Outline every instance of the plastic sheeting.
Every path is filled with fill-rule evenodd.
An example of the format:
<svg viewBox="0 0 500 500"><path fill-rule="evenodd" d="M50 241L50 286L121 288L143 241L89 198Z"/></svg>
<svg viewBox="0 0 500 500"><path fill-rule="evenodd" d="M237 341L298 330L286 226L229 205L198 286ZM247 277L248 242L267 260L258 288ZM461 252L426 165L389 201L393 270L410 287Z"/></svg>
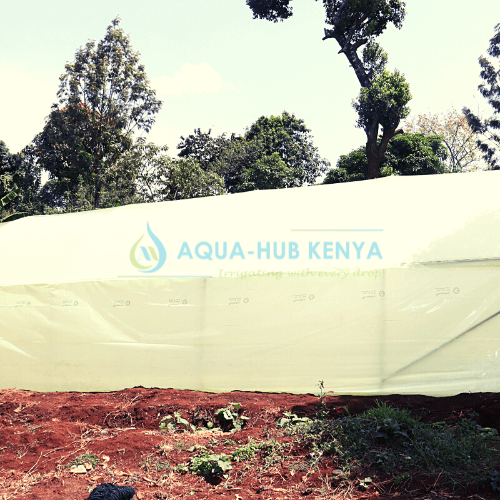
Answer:
<svg viewBox="0 0 500 500"><path fill-rule="evenodd" d="M0 225L0 386L43 391L108 391L137 386L224 391L234 390L312 392L319 379L338 394L408 394L449 395L465 392L500 391L500 171L413 177L395 177L338 185L330 185L131 206L72 214L31 217Z"/></svg>

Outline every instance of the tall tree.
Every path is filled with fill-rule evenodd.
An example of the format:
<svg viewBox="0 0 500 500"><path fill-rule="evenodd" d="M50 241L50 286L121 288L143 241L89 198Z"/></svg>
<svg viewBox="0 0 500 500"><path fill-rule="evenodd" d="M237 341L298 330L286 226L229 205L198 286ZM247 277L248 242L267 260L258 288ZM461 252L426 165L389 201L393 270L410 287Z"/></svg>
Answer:
<svg viewBox="0 0 500 500"><path fill-rule="evenodd" d="M418 133L405 133L394 138L389 144L381 165L381 177L392 175L420 175L444 173L445 169L444 161L448 155L441 136L433 135L425 135ZM339 159L335 168L329 171L323 183L329 184L364 180L368 178L368 172L367 157L362 146L346 155L342 155Z"/></svg>
<svg viewBox="0 0 500 500"><path fill-rule="evenodd" d="M407 105L411 97L408 84L402 74L397 71L390 73L386 70L387 55L374 40L383 33L390 23L400 29L405 16L405 3L400 0L323 0L326 14L326 23L333 28L325 29L323 40L335 39L340 47L339 54L343 53L351 65L362 88L358 100L353 104L359 116L357 125L364 129L367 137L366 150L368 165L368 178L374 178L380 176L380 165L388 144L392 137L403 132L398 123L410 113ZM247 5L252 9L254 17L275 22L289 18L292 14L289 0L247 0ZM358 54L358 50L365 45L362 60ZM379 130L381 126L382 136L379 141Z"/></svg>
<svg viewBox="0 0 500 500"><path fill-rule="evenodd" d="M90 41L76 52L74 62L66 64L66 71L60 78L59 103L54 105L43 130L34 140L40 166L49 172L51 192L57 204L71 203L77 192L86 191L87 201L91 208L99 208L105 205L103 193L113 188L113 178L110 174L120 156L133 146L133 133L137 131L149 132L162 103L158 100L147 78L144 67L139 61L139 53L132 50L129 38L120 27L118 16L107 29L106 36L98 43ZM133 178L134 172L126 177Z"/></svg>
<svg viewBox="0 0 500 500"><path fill-rule="evenodd" d="M448 151L446 163L446 170L450 172L459 172L480 169L479 156L480 149L477 144L478 136L472 129L468 123L464 114L453 109L441 114L434 114L430 113L423 115L422 114L407 121L404 126L406 132L417 133L421 133L427 135L440 135Z"/></svg>
<svg viewBox="0 0 500 500"><path fill-rule="evenodd" d="M476 115L469 109L464 106L463 111L472 130L482 136L477 143L483 153L483 157L490 167L494 169L500 169L500 66L497 70L494 64L485 57L481 55L479 62L481 69L480 76L484 82L477 87L489 104L493 109L493 117L482 119ZM488 55L498 59L497 65L500 61L500 23L494 27L495 34L490 40L490 45L487 51Z"/></svg>

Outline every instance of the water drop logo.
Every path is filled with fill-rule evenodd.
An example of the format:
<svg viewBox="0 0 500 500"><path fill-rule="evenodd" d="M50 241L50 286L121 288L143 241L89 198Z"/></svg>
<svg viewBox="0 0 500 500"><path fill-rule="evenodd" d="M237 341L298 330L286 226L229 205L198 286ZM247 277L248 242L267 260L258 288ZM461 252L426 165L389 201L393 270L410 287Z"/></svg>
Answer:
<svg viewBox="0 0 500 500"><path fill-rule="evenodd" d="M140 272L147 273L153 273L160 269L164 264L166 260L166 251L161 241L152 231L148 221L147 226L147 231L155 246L141 246L140 244L144 236L143 234L135 243L130 250L130 261Z"/></svg>

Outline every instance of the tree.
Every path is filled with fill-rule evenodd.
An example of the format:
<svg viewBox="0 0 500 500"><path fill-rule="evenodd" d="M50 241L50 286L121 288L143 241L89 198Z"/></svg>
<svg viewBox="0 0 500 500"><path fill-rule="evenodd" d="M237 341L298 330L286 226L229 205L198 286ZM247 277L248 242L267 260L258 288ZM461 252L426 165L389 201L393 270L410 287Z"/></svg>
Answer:
<svg viewBox="0 0 500 500"><path fill-rule="evenodd" d="M49 172L50 183L44 194L51 195L53 205L71 205L83 191L89 208L100 208L110 203L104 193L116 188L113 170L119 158L133 147L133 133L137 131L149 132L154 122L154 115L160 110L162 103L156 99L155 92L150 86L144 67L139 61L139 53L133 51L128 37L119 26L118 16L107 29L106 37L98 43L90 41L76 52L74 62L66 64L66 71L60 78L60 85L58 93L59 103L53 106L43 131L34 139L39 165ZM136 175L132 172L124 176L129 180ZM130 181L125 188L130 187Z"/></svg>
<svg viewBox="0 0 500 500"><path fill-rule="evenodd" d="M307 128L303 120L298 118L294 115L284 111L281 116L261 117L249 128L245 134L246 141L251 141L260 143L266 156L271 156L276 152L286 166L293 173L285 187L295 187L307 184L313 184L320 175L327 171L330 165L326 159L321 158L312 141L311 130Z"/></svg>
<svg viewBox="0 0 500 500"><path fill-rule="evenodd" d="M339 43L341 53L345 55L354 71L361 86L361 92L354 106L359 115L358 126L364 129L367 137L366 150L368 165L368 178L377 178L380 174L381 162L390 140L404 131L398 128L400 121L410 113L407 104L411 98L409 87L403 75L396 70L391 74L385 68L388 56L374 39L381 35L390 23L400 29L405 16L405 3L400 0L323 0L326 16L326 22L333 29L325 29L323 40L333 38ZM253 11L254 18L265 19L275 22L289 18L292 14L289 0L247 0L247 4ZM365 44L361 61L357 51ZM379 127L382 127L382 136L379 141Z"/></svg>
<svg viewBox="0 0 500 500"><path fill-rule="evenodd" d="M268 189L281 189L293 184L295 180L294 172L286 164L280 157L278 153L274 152L269 156L264 156L257 160L252 166L245 169L242 175L242 181L237 187L238 192Z"/></svg>
<svg viewBox="0 0 500 500"><path fill-rule="evenodd" d="M422 175L443 173L445 169L444 161L448 155L441 136L406 133L394 138L389 144L381 165L381 177L392 175ZM368 164L363 145L347 155L341 156L335 168L329 171L323 183L329 184L356 181L368 179Z"/></svg>
<svg viewBox="0 0 500 500"><path fill-rule="evenodd" d="M41 183L41 174L34 161L32 147L29 146L19 153L11 154L8 148L4 142L0 140L0 220L12 220L19 217L40 212L38 197Z"/></svg>
<svg viewBox="0 0 500 500"><path fill-rule="evenodd" d="M137 196L136 202L152 202L167 201L201 197L224 194L224 180L214 172L203 170L197 162L190 158L173 159L166 154L168 146L159 147L153 144L138 144L134 149L122 157L119 163L135 163L141 166L133 169L139 171L136 180L137 186L136 190Z"/></svg>
<svg viewBox="0 0 500 500"><path fill-rule="evenodd" d="M232 193L257 189L271 189L292 187L307 184L313 184L318 177L327 170L330 165L328 161L320 157L316 148L313 144L311 135L303 120L285 111L279 116L261 117L248 128L243 137L237 135L213 137L209 133L202 133L199 128L187 138L181 137L179 157L195 159L205 171L214 171L224 179L227 192Z"/></svg>
<svg viewBox="0 0 500 500"><path fill-rule="evenodd" d="M463 111L472 130L476 133L481 135L481 138L477 140L477 144L482 152L484 159L492 169L500 169L500 67L497 71L494 64L484 57L480 56L479 61L481 68L480 76L484 82L478 86L479 91L493 109L493 116L489 118L483 119L477 116L469 109L464 106ZM495 26L495 34L490 40L490 45L487 52L490 56L496 58L500 61L500 23Z"/></svg>
<svg viewBox="0 0 500 500"><path fill-rule="evenodd" d="M468 123L465 115L454 109L442 114L434 114L420 115L406 122L405 127L406 132L417 133L421 133L425 135L440 135L448 151L446 163L446 170L450 172L459 172L469 170L475 170L479 167L478 158L480 149L477 144L478 136L472 129Z"/></svg>

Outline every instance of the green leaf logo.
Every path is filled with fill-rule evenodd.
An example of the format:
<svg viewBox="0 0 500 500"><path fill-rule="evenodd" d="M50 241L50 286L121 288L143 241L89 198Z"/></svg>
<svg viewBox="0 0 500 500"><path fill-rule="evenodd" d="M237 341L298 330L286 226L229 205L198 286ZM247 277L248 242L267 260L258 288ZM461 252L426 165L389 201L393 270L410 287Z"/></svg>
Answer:
<svg viewBox="0 0 500 500"><path fill-rule="evenodd" d="M146 273L153 273L160 269L164 264L166 260L166 251L161 241L152 231L148 221L147 226L147 231L155 246L144 246L140 244L144 236L143 235L135 242L130 251L130 260L133 266L141 272ZM145 262L145 264L142 264L138 261Z"/></svg>

